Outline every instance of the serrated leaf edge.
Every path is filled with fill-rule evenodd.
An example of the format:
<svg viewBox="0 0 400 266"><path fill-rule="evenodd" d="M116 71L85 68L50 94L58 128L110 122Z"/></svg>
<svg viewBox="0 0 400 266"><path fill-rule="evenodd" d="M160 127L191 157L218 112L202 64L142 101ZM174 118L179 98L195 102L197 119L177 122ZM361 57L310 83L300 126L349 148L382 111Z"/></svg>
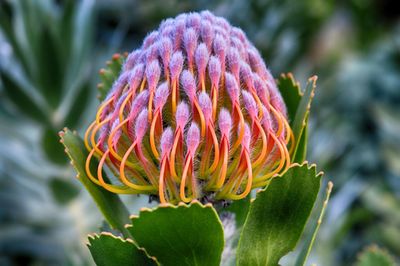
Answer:
<svg viewBox="0 0 400 266"><path fill-rule="evenodd" d="M99 239L103 236L109 236L122 241L123 243L127 242L134 245L137 249L143 251L148 258L152 260L157 264L159 265L159 262L158 262L156 257L152 256L151 256L147 253L146 249L137 245L133 240L129 238L125 239L119 236L115 236L115 235L109 232L101 232L100 234L96 233L94 233L88 234L88 241L86 244L88 247L93 245L90 243L90 239L94 240Z"/></svg>

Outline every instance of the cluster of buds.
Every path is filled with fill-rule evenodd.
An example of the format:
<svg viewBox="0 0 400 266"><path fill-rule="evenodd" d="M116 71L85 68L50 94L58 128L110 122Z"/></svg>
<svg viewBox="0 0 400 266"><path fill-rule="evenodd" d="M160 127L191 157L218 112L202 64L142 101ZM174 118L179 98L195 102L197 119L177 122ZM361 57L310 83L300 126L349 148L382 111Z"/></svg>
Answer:
<svg viewBox="0 0 400 266"><path fill-rule="evenodd" d="M294 146L294 138L287 120L286 108L275 82L255 47L250 43L241 29L232 26L225 20L206 11L199 13L182 14L175 18L163 21L158 30L151 33L146 37L141 47L128 55L120 75L99 108L95 119L85 134L85 143L89 153L86 163L87 174L93 182L114 193L158 195L161 203L189 202L194 199L235 200L245 198L253 188L266 186L271 178L290 167L290 147ZM90 171L90 164L95 156L99 161L96 174ZM109 180L104 177L104 172L111 176Z"/></svg>

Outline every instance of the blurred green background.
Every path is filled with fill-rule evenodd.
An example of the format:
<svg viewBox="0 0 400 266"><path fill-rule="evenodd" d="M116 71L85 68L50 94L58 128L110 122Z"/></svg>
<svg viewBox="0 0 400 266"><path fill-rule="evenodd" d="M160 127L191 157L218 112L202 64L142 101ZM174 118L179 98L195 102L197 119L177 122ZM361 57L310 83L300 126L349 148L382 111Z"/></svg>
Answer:
<svg viewBox="0 0 400 266"><path fill-rule="evenodd" d="M398 262L400 258L400 10L396 1L384 0L288 0L274 1L252 0L213 1L143 0L85 0L79 1L57 0L0 0L0 265L93 265L85 245L87 232L96 232L103 219L86 192L82 189L66 159L57 134L65 125L82 133L97 109L96 84L99 80L98 71L115 52L131 51L140 45L146 33L154 29L164 19L184 12L208 9L228 19L234 25L242 28L261 53L276 78L281 72L292 72L302 85L313 73L319 76L316 98L313 104L310 124L309 161L316 162L318 166L335 185L328 211L309 262L319 265L354 265L361 250L373 243L387 250ZM148 197L124 197L133 212L148 203Z"/></svg>

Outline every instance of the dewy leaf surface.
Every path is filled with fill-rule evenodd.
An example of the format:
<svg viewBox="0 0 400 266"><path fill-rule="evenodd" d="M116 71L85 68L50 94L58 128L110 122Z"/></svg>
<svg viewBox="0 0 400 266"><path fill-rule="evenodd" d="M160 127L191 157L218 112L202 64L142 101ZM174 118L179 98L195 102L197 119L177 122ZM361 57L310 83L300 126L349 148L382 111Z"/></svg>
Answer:
<svg viewBox="0 0 400 266"><path fill-rule="evenodd" d="M150 258L147 254L145 250L138 247L129 239L124 240L109 233L103 233L100 235L89 236L89 242L88 247L97 266L113 266L132 265L143 266L158 265L154 258Z"/></svg>
<svg viewBox="0 0 400 266"><path fill-rule="evenodd" d="M273 266L278 265L279 260L289 252L293 250L297 243L303 230L315 202L320 186L321 175L316 173L316 168L307 164L301 165L294 165L283 175L272 180L268 187L258 192L255 199L252 203L239 242L237 254L237 265L242 266L246 265L253 266L261 265Z"/></svg>
<svg viewBox="0 0 400 266"><path fill-rule="evenodd" d="M196 201L188 205L181 204L177 206L167 205L162 205L154 210L146 209L142 210L138 217L132 217L132 225L128 229L136 242L141 247L145 248L149 255L156 257L160 264L165 266L188 265L199 265L215 266L219 265L224 244L223 230L222 225L215 210L209 205L203 205Z"/></svg>

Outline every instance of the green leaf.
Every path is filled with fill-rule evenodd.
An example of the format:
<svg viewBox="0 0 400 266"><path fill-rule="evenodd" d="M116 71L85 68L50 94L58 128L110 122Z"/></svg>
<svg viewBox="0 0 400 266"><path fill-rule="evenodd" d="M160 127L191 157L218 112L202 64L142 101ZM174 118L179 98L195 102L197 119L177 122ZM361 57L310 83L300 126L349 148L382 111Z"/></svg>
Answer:
<svg viewBox="0 0 400 266"><path fill-rule="evenodd" d="M295 118L292 124L292 128L295 139L296 146L293 153L292 158L296 159L292 162L302 163L305 159L305 154L307 142L305 136L303 139L303 136L307 127L308 116L310 111L312 99L313 99L316 86L316 81L317 77L315 76L310 78L307 85L304 93L298 106L296 113ZM297 155L300 154L300 156Z"/></svg>
<svg viewBox="0 0 400 266"><path fill-rule="evenodd" d="M277 85L283 98L287 108L289 121L293 122L295 118L296 112L300 103L303 94L301 90L300 85L294 78L291 72L287 74L281 74L281 75L277 80Z"/></svg>
<svg viewBox="0 0 400 266"><path fill-rule="evenodd" d="M321 174L317 174L315 165L310 166L307 164L300 165L296 164L280 177L274 178L266 188L258 192L255 200L251 203L249 213L244 225L239 242L237 254L237 265L260 265L275 266L283 256L294 249L300 237L315 202L320 186Z"/></svg>
<svg viewBox="0 0 400 266"><path fill-rule="evenodd" d="M41 145L42 143L43 150L48 159L54 163L61 165L68 163L68 159L63 151L63 147L59 142L59 137L57 133L54 129L49 128L45 128L42 134Z"/></svg>
<svg viewBox="0 0 400 266"><path fill-rule="evenodd" d="M359 255L357 263L354 265L359 266L394 266L396 265L392 257L389 255L387 251L381 249L375 245L371 245L373 246L368 247Z"/></svg>
<svg viewBox="0 0 400 266"><path fill-rule="evenodd" d="M204 205L194 200L190 205L181 204L177 206L166 204L154 209L142 209L138 217L131 217L132 225L128 229L136 242L139 246L145 248L150 255L155 256L162 265L169 265L173 266L178 265L219 265L224 244L223 230L222 225L214 208L210 205Z"/></svg>
<svg viewBox="0 0 400 266"><path fill-rule="evenodd" d="M326 190L326 194L319 216L312 229L309 235L306 239L304 244L296 261L296 262L295 266L301 266L305 265L306 262L316 238L318 231L323 219L325 212L330 196L332 190L333 184L332 182L328 182L327 188Z"/></svg>
<svg viewBox="0 0 400 266"><path fill-rule="evenodd" d="M89 242L88 247L97 266L111 266L134 265L142 266L151 265L158 265L155 259L148 256L145 250L135 245L131 239L124 240L109 233L101 233L100 236L96 234L93 236L89 236Z"/></svg>
<svg viewBox="0 0 400 266"><path fill-rule="evenodd" d="M48 185L53 197L56 201L58 204L63 205L67 204L72 200L78 195L79 195L79 189L71 182L59 177L52 177L49 181Z"/></svg>
<svg viewBox="0 0 400 266"><path fill-rule="evenodd" d="M0 68L0 78L3 84L4 91L9 100L18 107L18 108L22 113L39 122L43 124L48 123L47 115L34 101L30 95L28 95L26 91L10 76L4 72Z"/></svg>
<svg viewBox="0 0 400 266"><path fill-rule="evenodd" d="M78 178L89 192L106 219L113 228L119 230L126 237L130 236L129 232L126 230L125 225L129 223L129 213L126 207L120 199L118 195L114 194L95 184L90 180L86 174L85 168L85 164L88 153L81 138L76 134L67 129L66 129L60 133L61 141L64 145L67 153L71 160L71 162L78 174ZM92 172L95 172L96 165L91 165Z"/></svg>
<svg viewBox="0 0 400 266"><path fill-rule="evenodd" d="M107 67L100 70L99 72L101 80L101 82L98 86L99 93L98 97L100 101L103 101L112 87L113 84L118 77L121 71L125 57L125 56L118 54L114 54L111 60L110 60L106 62L107 66Z"/></svg>

